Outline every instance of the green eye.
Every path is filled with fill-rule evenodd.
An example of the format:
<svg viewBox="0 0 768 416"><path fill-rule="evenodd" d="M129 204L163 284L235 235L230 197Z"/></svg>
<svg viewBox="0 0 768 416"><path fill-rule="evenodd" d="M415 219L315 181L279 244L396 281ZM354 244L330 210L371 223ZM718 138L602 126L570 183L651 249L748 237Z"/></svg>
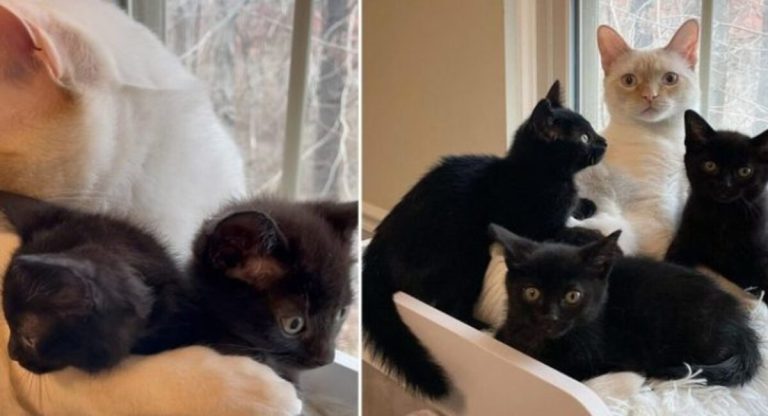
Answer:
<svg viewBox="0 0 768 416"><path fill-rule="evenodd" d="M716 163L712 161L705 161L702 165L702 169L707 173L713 174L718 172L718 167Z"/></svg>
<svg viewBox="0 0 768 416"><path fill-rule="evenodd" d="M564 298L565 302L571 305L574 305L578 303L582 298L582 292L581 292L577 290L573 290L568 292L567 292Z"/></svg>
<svg viewBox="0 0 768 416"><path fill-rule="evenodd" d="M738 169L737 173L739 177L743 178L747 178L751 176L753 172L752 168L748 166L745 166Z"/></svg>
<svg viewBox="0 0 768 416"><path fill-rule="evenodd" d="M523 290L523 294L526 301L531 302L533 302L539 299L541 294L539 290L537 288L533 287L528 287Z"/></svg>
<svg viewBox="0 0 768 416"><path fill-rule="evenodd" d="M282 318L280 322L283 330L286 334L291 336L296 335L301 332L304 328L304 319L300 316L293 316L291 317Z"/></svg>

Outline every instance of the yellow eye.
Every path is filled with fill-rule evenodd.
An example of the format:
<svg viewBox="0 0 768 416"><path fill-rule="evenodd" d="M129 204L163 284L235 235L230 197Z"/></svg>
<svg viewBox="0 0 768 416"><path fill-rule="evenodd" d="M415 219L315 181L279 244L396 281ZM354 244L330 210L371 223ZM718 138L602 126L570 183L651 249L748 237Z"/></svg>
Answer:
<svg viewBox="0 0 768 416"><path fill-rule="evenodd" d="M673 85L677 83L679 78L678 74L674 72L668 72L663 75L662 79L662 83L665 85Z"/></svg>
<svg viewBox="0 0 768 416"><path fill-rule="evenodd" d="M533 287L528 287L523 290L523 294L526 301L530 302L534 302L540 298L540 292L537 288Z"/></svg>
<svg viewBox="0 0 768 416"><path fill-rule="evenodd" d="M622 85L626 87L632 87L636 85L637 83L637 79L635 75L630 73L621 76L620 80Z"/></svg>
<svg viewBox="0 0 768 416"><path fill-rule="evenodd" d="M718 172L718 167L716 163L712 161L705 161L702 165L703 170L707 173L713 174Z"/></svg>
<svg viewBox="0 0 768 416"><path fill-rule="evenodd" d="M566 303L573 305L578 303L581 299L582 298L582 294L580 291L576 290L572 290L572 291L567 292L564 298Z"/></svg>
<svg viewBox="0 0 768 416"><path fill-rule="evenodd" d="M752 168L748 166L745 166L738 169L737 173L739 177L743 178L747 178L751 176L753 172Z"/></svg>

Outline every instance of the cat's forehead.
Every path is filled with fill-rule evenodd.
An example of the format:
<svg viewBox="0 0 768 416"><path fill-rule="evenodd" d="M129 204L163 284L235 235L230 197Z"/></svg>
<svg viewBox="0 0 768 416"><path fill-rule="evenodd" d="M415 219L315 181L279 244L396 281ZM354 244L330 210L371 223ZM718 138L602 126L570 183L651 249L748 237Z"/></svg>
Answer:
<svg viewBox="0 0 768 416"><path fill-rule="evenodd" d="M543 246L532 253L521 269L526 278L554 284L570 280L580 275L583 269L583 262L580 257L576 248L561 246L553 247Z"/></svg>
<svg viewBox="0 0 768 416"><path fill-rule="evenodd" d="M683 57L676 53L663 50L664 49L653 49L651 50L633 50L623 55L611 67L608 77L613 78L618 78L627 73L631 73L642 78L644 76L657 76L670 71L678 73L680 75L692 77L694 74Z"/></svg>
<svg viewBox="0 0 768 416"><path fill-rule="evenodd" d="M730 161L738 163L742 162L751 158L753 152L751 148L750 138L739 133L727 131L720 131L717 136L709 139L702 148L701 155L726 163Z"/></svg>

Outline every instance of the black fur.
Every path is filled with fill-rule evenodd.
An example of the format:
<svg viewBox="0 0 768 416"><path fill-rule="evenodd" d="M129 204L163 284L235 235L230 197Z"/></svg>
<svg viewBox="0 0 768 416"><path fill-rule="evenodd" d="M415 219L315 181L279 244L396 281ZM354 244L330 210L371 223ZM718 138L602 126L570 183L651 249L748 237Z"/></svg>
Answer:
<svg viewBox="0 0 768 416"><path fill-rule="evenodd" d="M438 398L448 394L449 383L443 371L402 321L396 311L392 296L396 291L404 291L467 323L480 325L472 316L473 306L480 293L485 269L489 261L490 240L486 231L489 223L496 222L532 239L582 239L597 234L592 232L574 234L564 226L577 203L577 192L573 177L576 172L599 161L606 148L605 140L596 133L584 118L561 106L559 82L555 82L545 99L540 101L529 118L517 131L513 145L506 157L484 156L466 156L448 157L428 173L410 190L381 223L364 255L363 276L363 325L367 343L390 370L401 376L410 388L429 397ZM589 203L585 202L581 214L589 214ZM581 141L581 135L586 135L587 143Z"/></svg>
<svg viewBox="0 0 768 416"><path fill-rule="evenodd" d="M350 251L353 234L358 222L357 203L307 202L290 202L269 198L259 198L231 205L206 222L196 239L191 267L204 318L199 341L224 353L248 355L271 366L284 378L296 382L299 371L331 363L334 357L336 338L352 301L350 278L352 260ZM301 329L293 335L286 326L298 318L302 321Z"/></svg>
<svg viewBox="0 0 768 416"><path fill-rule="evenodd" d="M765 188L768 183L768 130L752 139L736 132L714 130L697 114L690 110L685 113L686 133L686 147L685 164L691 188L691 192L683 213L681 224L666 256L669 261L691 266L703 265L719 273L743 288L756 287L764 290L768 289L768 232L767 223L768 195ZM739 174L739 169L751 168L751 173L746 178ZM713 164L717 168L707 171L704 164Z"/></svg>
<svg viewBox="0 0 768 416"><path fill-rule="evenodd" d="M152 353L189 342L192 330L179 316L188 309L187 286L174 260L158 241L148 233L123 221L103 215L87 214L10 193L0 192L0 208L21 238L21 245L13 255L3 282L3 307L11 332L8 350L11 357L32 372L42 373L70 366L93 372L112 367L130 353Z"/></svg>
<svg viewBox="0 0 768 416"><path fill-rule="evenodd" d="M540 244L517 236L500 227L492 226L491 232L506 248L508 307L506 322L497 333L498 339L572 377L581 380L614 371L634 371L654 378L671 379L689 375L688 364L711 384L730 386L744 384L754 376L761 363L757 334L749 327L747 312L734 296L722 290L710 279L693 270L677 265L640 258L621 258L617 243L619 232L582 248L550 243ZM567 301L575 291L580 294L577 303ZM539 291L536 298L527 297L531 290Z"/></svg>

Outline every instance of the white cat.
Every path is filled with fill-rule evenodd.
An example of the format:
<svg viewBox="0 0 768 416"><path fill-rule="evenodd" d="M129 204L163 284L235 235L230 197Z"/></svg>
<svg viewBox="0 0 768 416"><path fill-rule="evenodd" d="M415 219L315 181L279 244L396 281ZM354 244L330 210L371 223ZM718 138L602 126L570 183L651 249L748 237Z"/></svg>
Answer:
<svg viewBox="0 0 768 416"><path fill-rule="evenodd" d="M599 209L595 216L583 221L572 221L572 225L579 225L598 229L606 234L620 228L624 230L619 244L626 253L641 253L656 257L663 256L674 233L687 193L688 186L684 170L684 111L698 106L699 91L698 80L695 70L699 28L697 20L689 20L678 29L666 47L652 50L637 50L630 48L618 33L608 26L599 27L597 35L604 76L605 101L610 114L610 122L602 134L608 141L607 152L603 163L580 174L577 179L582 194L596 203Z"/></svg>
<svg viewBox="0 0 768 416"><path fill-rule="evenodd" d="M204 217L229 198L245 193L243 164L236 146L216 118L203 87L151 33L105 0L0 0L0 159L0 188L91 210L120 214L161 231L177 253L189 253L193 233ZM132 357L115 370L93 376L72 369L39 376L33 375L7 359L8 326L0 313L0 414L91 415L296 415L302 406L292 385L279 378L271 369L248 358L222 356L209 349L198 347L180 349L150 357ZM6 233L0 242L0 277L16 242Z"/></svg>

